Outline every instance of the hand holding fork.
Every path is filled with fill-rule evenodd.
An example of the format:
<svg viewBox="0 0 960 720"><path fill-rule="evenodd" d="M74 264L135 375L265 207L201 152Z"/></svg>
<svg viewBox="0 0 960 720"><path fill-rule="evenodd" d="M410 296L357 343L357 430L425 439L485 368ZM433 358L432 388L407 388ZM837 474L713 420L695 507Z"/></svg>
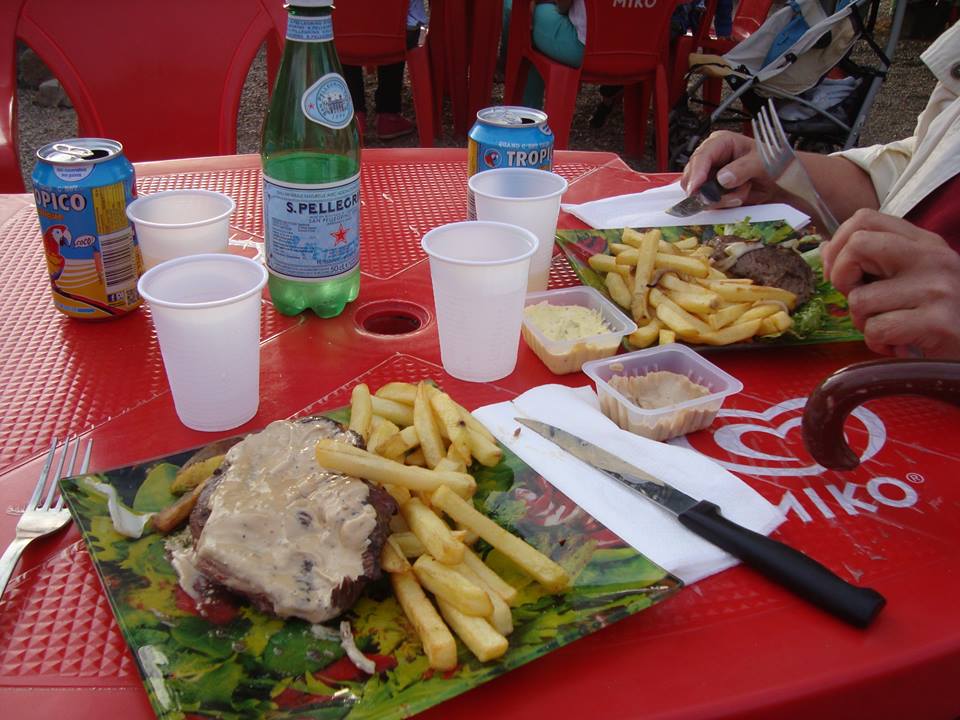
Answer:
<svg viewBox="0 0 960 720"><path fill-rule="evenodd" d="M17 563L27 545L34 540L57 531L66 526L70 520L70 513L64 506L63 496L59 496L57 485L59 478L73 473L79 448L79 438L74 438L72 447L69 439L64 444L48 488L44 494L45 487L57 452L57 441L54 437L40 474L38 482L17 525L15 538L6 549L0 559L0 597L2 595ZM92 443L92 439L87 442L82 462L77 474L84 474L89 466ZM64 469L64 462L69 453L69 461Z"/></svg>

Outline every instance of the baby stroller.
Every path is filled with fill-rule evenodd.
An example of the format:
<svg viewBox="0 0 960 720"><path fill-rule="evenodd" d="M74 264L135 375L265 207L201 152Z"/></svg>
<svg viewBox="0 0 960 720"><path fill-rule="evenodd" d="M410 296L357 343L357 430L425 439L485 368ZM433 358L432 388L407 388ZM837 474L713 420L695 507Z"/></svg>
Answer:
<svg viewBox="0 0 960 720"><path fill-rule="evenodd" d="M757 31L723 56L691 55L688 82L695 73L701 76L689 85L670 114L670 162L673 169L681 170L700 142L715 128L746 123L772 97L785 130L797 148L820 152L855 146L870 109L890 67L908 2L896 2L887 45L882 49L873 38L880 0L789 0L787 5L770 15ZM696 95L708 78L722 78L730 90L716 108L706 103ZM853 61L853 51L861 41L873 52L869 65ZM836 2L832 8L824 8L823 3Z"/></svg>

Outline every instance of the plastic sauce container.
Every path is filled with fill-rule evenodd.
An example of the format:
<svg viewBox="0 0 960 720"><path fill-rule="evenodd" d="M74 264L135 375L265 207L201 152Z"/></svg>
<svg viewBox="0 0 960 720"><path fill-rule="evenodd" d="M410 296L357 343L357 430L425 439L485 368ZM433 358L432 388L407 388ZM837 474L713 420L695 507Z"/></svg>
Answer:
<svg viewBox="0 0 960 720"><path fill-rule="evenodd" d="M526 296L525 307L545 302L558 306L581 306L598 311L609 332L572 339L551 340L524 314L522 333L527 344L554 374L565 374L579 371L585 362L609 357L618 351L623 337L636 330L636 324L630 320L611 302L593 288L584 286L530 293Z"/></svg>
<svg viewBox="0 0 960 720"><path fill-rule="evenodd" d="M686 346L678 344L671 344L586 363L582 370L594 381L602 411L621 428L645 437L661 441L703 429L711 424L727 396L741 392L743 384ZM609 384L613 376L643 376L654 371L669 371L683 376L708 390L706 395L675 404L653 409L642 408Z"/></svg>

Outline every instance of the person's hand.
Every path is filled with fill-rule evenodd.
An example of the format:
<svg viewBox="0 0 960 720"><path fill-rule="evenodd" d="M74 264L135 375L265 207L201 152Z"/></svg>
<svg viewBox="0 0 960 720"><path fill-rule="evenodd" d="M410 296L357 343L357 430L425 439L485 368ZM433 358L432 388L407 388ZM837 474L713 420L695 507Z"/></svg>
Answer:
<svg viewBox="0 0 960 720"><path fill-rule="evenodd" d="M922 229L905 220L871 210L859 210L841 226L831 240L821 248L825 277L847 297L854 325L864 334L866 343L873 351L883 354L906 356L921 354L925 357L960 358L960 324L956 321L960 306L960 256L940 236Z"/></svg>
<svg viewBox="0 0 960 720"><path fill-rule="evenodd" d="M727 131L718 131L711 134L694 152L684 169L680 184L688 194L695 193L713 171L717 171L717 181L724 188L728 190L713 207L735 207L745 204L757 204L771 201L778 190L767 174L757 152L753 138Z"/></svg>

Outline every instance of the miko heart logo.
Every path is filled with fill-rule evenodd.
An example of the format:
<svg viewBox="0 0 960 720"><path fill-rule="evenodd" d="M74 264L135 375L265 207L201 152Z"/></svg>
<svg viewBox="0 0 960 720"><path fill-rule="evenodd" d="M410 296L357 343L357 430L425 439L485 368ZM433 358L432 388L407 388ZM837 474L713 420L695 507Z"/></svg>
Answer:
<svg viewBox="0 0 960 720"><path fill-rule="evenodd" d="M788 442L789 433L801 425L802 416L796 412L805 406L806 398L794 398L777 404L761 412L733 409L721 409L716 417L720 420L727 418L742 418L753 422L721 423L708 431L712 436L714 444L730 457L750 459L750 463L739 463L723 459L699 447L694 448L686 436L671 440L671 444L690 448L711 456L728 470L756 476L796 476L819 475L826 469L818 464L800 465L805 460L794 455L775 454L770 451L777 440L780 449L789 450L792 443ZM851 413L862 425L868 436L867 445L861 456L863 462L876 455L885 443L887 435L884 423L876 414L860 406ZM744 440L749 436L758 434L766 437L754 437L755 443L749 444ZM776 425L776 418L790 414L788 418ZM766 452L755 447L762 443L765 447Z"/></svg>

